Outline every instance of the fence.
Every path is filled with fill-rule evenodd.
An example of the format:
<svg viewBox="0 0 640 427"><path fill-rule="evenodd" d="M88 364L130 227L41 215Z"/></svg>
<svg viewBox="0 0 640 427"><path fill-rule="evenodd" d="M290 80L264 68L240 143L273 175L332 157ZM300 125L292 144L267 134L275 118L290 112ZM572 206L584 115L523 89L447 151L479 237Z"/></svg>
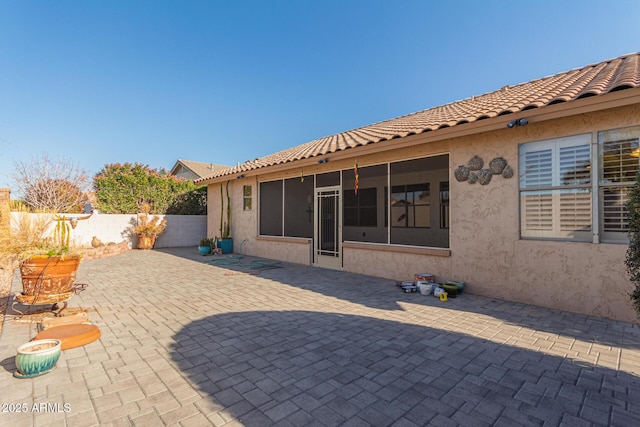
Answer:
<svg viewBox="0 0 640 427"><path fill-rule="evenodd" d="M124 240L129 242L130 247L135 247L135 238L128 230L137 219L136 214L94 214L89 219L79 221L71 233L71 238L75 244L85 247L91 247L91 242L94 236L106 244L110 242L119 243ZM201 238L206 237L207 229L207 215L158 215L167 219L167 226L163 234L158 237L155 244L156 248L192 246L197 246ZM25 213L11 212L11 218L14 222L18 215L38 215ZM84 216L74 214L68 216L73 217Z"/></svg>

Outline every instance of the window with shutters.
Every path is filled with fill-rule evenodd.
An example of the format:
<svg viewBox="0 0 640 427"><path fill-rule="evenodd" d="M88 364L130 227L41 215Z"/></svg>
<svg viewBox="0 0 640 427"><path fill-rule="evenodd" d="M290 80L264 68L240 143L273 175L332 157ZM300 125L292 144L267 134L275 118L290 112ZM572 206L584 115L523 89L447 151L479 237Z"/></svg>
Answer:
<svg viewBox="0 0 640 427"><path fill-rule="evenodd" d="M601 242L627 242L628 216L626 205L628 198L628 192L635 183L639 167L640 150L639 152L640 126L598 132L598 151L600 163L600 170L598 184L598 194L600 201L599 207Z"/></svg>
<svg viewBox="0 0 640 427"><path fill-rule="evenodd" d="M520 171L521 236L531 238L549 238L586 241L592 241L591 146L591 135L588 134L524 144L520 148Z"/></svg>
<svg viewBox="0 0 640 427"><path fill-rule="evenodd" d="M520 181L521 237L526 238L550 238L608 243L628 243L628 213L626 207L629 192L637 180L637 175L640 169L640 126L602 131L596 133L529 143L520 146ZM591 146L597 147L596 153L592 153Z"/></svg>

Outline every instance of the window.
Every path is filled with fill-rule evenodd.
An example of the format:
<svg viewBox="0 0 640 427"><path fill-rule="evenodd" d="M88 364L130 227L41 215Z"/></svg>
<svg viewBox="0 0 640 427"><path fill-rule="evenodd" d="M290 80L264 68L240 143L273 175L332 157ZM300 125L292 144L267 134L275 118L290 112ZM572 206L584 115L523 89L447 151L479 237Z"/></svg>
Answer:
<svg viewBox="0 0 640 427"><path fill-rule="evenodd" d="M313 194L314 180L312 175L287 179L259 183L260 189L259 203L260 207L259 220L260 235L296 237L304 237L309 238L313 237Z"/></svg>
<svg viewBox="0 0 640 427"><path fill-rule="evenodd" d="M296 178L284 179L284 236L291 237L298 237L313 238L313 207L314 181L312 176L307 179Z"/></svg>
<svg viewBox="0 0 640 427"><path fill-rule="evenodd" d="M260 220L260 235L282 236L282 228L283 211L283 180L273 181L260 183L260 212L259 216Z"/></svg>
<svg viewBox="0 0 640 427"><path fill-rule="evenodd" d="M599 213L601 220L601 231L602 241L621 242L627 242L626 233L628 229L628 213L626 207L629 191L636 181L636 177L639 169L639 163L640 153L639 148L640 126L628 128L598 132L598 148L601 166L598 183L598 195L600 199Z"/></svg>
<svg viewBox="0 0 640 427"><path fill-rule="evenodd" d="M520 159L521 233L523 237L561 238L590 241L592 237L591 228L591 170L590 134L570 137L521 145Z"/></svg>
<svg viewBox="0 0 640 427"><path fill-rule="evenodd" d="M449 182L440 182L440 229L449 229Z"/></svg>
<svg viewBox="0 0 640 427"><path fill-rule="evenodd" d="M445 196L446 192L441 194L441 188L448 186L449 172L449 155L439 155L390 163L389 168L389 187L385 188L385 221L389 228L389 243L428 247L449 247L449 230L439 226L443 223L441 213L447 210L441 209L440 202L441 196Z"/></svg>
<svg viewBox="0 0 640 427"><path fill-rule="evenodd" d="M243 209L244 211L248 211L252 210L252 186L248 185L249 186L245 185L244 187L243 185Z"/></svg>
<svg viewBox="0 0 640 427"><path fill-rule="evenodd" d="M391 227L418 228L428 228L430 225L430 187L428 183L422 183L420 184L404 185L392 187L391 202Z"/></svg>
<svg viewBox="0 0 640 427"><path fill-rule="evenodd" d="M354 190L349 190L344 192L344 226L377 227L377 188L367 188L365 189L359 189L357 196Z"/></svg>
<svg viewBox="0 0 640 427"><path fill-rule="evenodd" d="M621 243L627 243L628 217L626 206L629 190L634 185L639 168L639 150L640 126L597 132L597 151L590 148L595 145L596 133L523 144L520 148L520 181L521 237L554 238L566 240Z"/></svg>
<svg viewBox="0 0 640 427"><path fill-rule="evenodd" d="M384 221L386 210L384 201L386 197L383 191L388 182L388 163L377 165L358 167L357 171L358 177L358 190L356 196L356 174L354 168L342 170L343 218L343 231L342 236L345 241L370 242L375 243L388 243L388 234L386 225Z"/></svg>

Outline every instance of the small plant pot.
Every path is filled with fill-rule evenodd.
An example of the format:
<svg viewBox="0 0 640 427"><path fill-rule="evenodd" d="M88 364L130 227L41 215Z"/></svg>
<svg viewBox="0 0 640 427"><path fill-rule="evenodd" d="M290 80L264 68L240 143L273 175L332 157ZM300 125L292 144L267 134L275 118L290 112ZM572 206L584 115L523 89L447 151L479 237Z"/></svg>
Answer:
<svg viewBox="0 0 640 427"><path fill-rule="evenodd" d="M17 378L32 378L43 375L53 370L61 354L61 340L55 339L43 339L29 342L18 347L15 359L15 363L17 371L13 374Z"/></svg>
<svg viewBox="0 0 640 427"><path fill-rule="evenodd" d="M138 235L137 249L145 250L149 250L153 249L155 242L157 236L153 235L154 236L146 236L140 235L139 237Z"/></svg>
<svg viewBox="0 0 640 427"><path fill-rule="evenodd" d="M463 292L465 284L463 283L465 282L454 280L450 280L446 282L446 284L451 285L455 285L457 288L457 295L459 295Z"/></svg>
<svg viewBox="0 0 640 427"><path fill-rule="evenodd" d="M418 281L417 285L421 294L424 295L429 295L433 294L434 284L430 282L426 282Z"/></svg>
<svg viewBox="0 0 640 427"><path fill-rule="evenodd" d="M444 289L448 295L449 298L456 298L457 294L457 285L446 284L445 283L443 287Z"/></svg>
<svg viewBox="0 0 640 427"><path fill-rule="evenodd" d="M229 238L225 239L218 239L217 243L217 247L222 250L223 255L224 254L228 254L233 253L233 240L232 238Z"/></svg>
<svg viewBox="0 0 640 427"><path fill-rule="evenodd" d="M209 246L198 246L198 248L200 255L207 255L211 253L211 247Z"/></svg>

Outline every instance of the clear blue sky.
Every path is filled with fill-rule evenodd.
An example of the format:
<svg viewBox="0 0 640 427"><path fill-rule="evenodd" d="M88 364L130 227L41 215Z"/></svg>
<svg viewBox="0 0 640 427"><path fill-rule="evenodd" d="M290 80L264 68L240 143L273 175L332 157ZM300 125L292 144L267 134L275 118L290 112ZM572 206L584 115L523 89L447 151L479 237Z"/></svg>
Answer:
<svg viewBox="0 0 640 427"><path fill-rule="evenodd" d="M62 157L85 168L92 177L107 163L136 162L169 169L178 158L232 165L342 131L436 106L640 50L640 2L636 0L586 1L482 1L334 0L174 1L0 0L0 187L10 186L14 160L27 161L44 153L56 158Z"/></svg>

